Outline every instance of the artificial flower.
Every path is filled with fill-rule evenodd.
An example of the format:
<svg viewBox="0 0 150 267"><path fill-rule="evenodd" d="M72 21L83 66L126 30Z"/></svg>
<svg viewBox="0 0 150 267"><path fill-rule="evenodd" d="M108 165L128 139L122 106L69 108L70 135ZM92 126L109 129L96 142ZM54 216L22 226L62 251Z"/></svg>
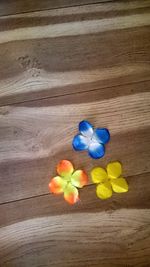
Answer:
<svg viewBox="0 0 150 267"><path fill-rule="evenodd" d="M112 162L107 165L107 170L106 172L104 168L98 167L94 168L91 172L91 175L93 183L98 184L96 189L96 193L98 197L102 199L106 199L111 197L113 191L117 193L123 193L128 191L128 185L125 179L125 178L122 177L122 167L120 163L121 162L115 161L117 162Z"/></svg>
<svg viewBox="0 0 150 267"><path fill-rule="evenodd" d="M75 136L72 143L73 147L76 151L80 151L87 150L89 155L93 158L96 159L103 157L105 153L105 145L110 139L110 135L108 129L104 128L98 128L94 129L92 125L87 121L84 120L79 123L79 134Z"/></svg>
<svg viewBox="0 0 150 267"><path fill-rule="evenodd" d="M79 193L77 188L81 188L88 183L88 178L86 174L83 170L78 170L74 171L74 168L71 162L67 160L61 160L57 166L57 170L58 176L55 177L50 181L49 186L50 191L55 194L59 194L64 193L64 197L67 202L71 204L72 204L76 203L79 199Z"/></svg>

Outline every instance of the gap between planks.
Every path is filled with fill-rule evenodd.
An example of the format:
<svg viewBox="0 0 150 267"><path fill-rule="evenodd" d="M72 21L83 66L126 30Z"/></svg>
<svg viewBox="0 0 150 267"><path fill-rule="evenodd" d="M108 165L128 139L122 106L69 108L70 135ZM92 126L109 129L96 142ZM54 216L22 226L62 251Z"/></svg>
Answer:
<svg viewBox="0 0 150 267"><path fill-rule="evenodd" d="M44 11L59 10L68 8L79 7L91 5L100 4L112 3L114 1L112 0L101 0L97 1L97 0L90 1L90 0L84 3L84 1L82 4L82 0L81 1L81 3L75 4L77 3L71 4L69 6L68 2L67 5L62 5L54 6L56 5L49 7L51 6L48 6L44 8L40 7L42 8L37 7L34 9L30 9L30 8L25 11L22 11L25 9L20 9L20 12L19 10L16 12L2 12L2 8L0 11L0 17L4 17L14 15L18 15L37 12ZM45 2L45 0L41 1L44 2ZM0 4L1 6L1 2ZM6 11L6 8L5 9Z"/></svg>
<svg viewBox="0 0 150 267"><path fill-rule="evenodd" d="M0 67L1 71L0 92L0 104L5 105L14 102L20 102L31 99L35 99L35 94L38 99L49 96L62 95L62 89L68 93L71 91L86 91L93 87L102 87L132 82L149 79L149 66L148 62L149 54L149 44L148 40L149 32L149 16L147 19L147 8L142 9L142 15L138 7L142 5L146 6L150 3L144 1L144 3L134 2L130 5L122 3L102 5L94 5L93 11L86 7L73 9L74 8L59 12L55 12L54 16L48 12L44 15L33 15L35 20L33 22L31 14L25 18L20 16L19 24L14 17L10 19L2 19L3 23L1 27L1 40L6 33L6 40L9 34L15 39L15 31L17 31L15 42L8 43L1 46L1 62ZM19 34L18 30L22 33L29 29L36 33L39 26L42 30L43 34L43 28L38 18L42 18L42 23L44 22L45 27L50 27L54 28L54 36L57 32L57 38L33 40L33 33L30 40L22 41L17 42ZM17 25L17 29L11 30L12 25ZM64 23L61 22L62 17L65 18ZM77 23L78 29L73 30ZM23 20L25 28L21 27ZM61 26L64 31L64 35L60 28ZM79 31L83 28L83 34ZM56 20L54 25L53 17ZM37 38L42 38L38 34ZM81 22L82 27L78 26ZM147 25L142 28L141 25ZM71 48L73 43L74 49ZM96 16L96 20L92 19ZM66 25L68 29L66 33ZM58 32L55 31L58 27ZM112 48L112 41L114 45ZM84 28L85 24L86 30Z"/></svg>
<svg viewBox="0 0 150 267"><path fill-rule="evenodd" d="M149 83L150 81L149 79L144 79L144 80L132 82L125 82L121 84L117 85L107 86L107 85L103 87L96 87L93 89L88 89L83 91L73 92L73 91L69 93L65 92L63 94L48 96L42 97L42 96L38 98L38 97L34 99L29 99L21 101L18 101L10 103L3 103L5 104L0 103L0 108L3 107L8 106L21 105L25 103L34 103L34 102L42 100L55 99L59 98L64 97L75 95L80 95L92 92L106 90L118 88L121 86L130 86L138 84Z"/></svg>
<svg viewBox="0 0 150 267"><path fill-rule="evenodd" d="M79 191L80 195L80 201L73 205L74 206L67 204L63 197L63 194L59 195L49 194L42 195L20 200L14 201L0 205L0 212L3 216L0 217L0 226L9 225L13 223L37 217L48 216L54 216L62 214L75 213L100 212L104 211L111 212L118 209L150 209L150 192L149 181L150 173L142 173L144 174L137 175L130 177L126 177L126 179L129 184L129 189L128 193L122 194L113 193L113 195L111 198L104 201L97 198L95 190L96 190L96 185L94 184L87 186Z"/></svg>
<svg viewBox="0 0 150 267"><path fill-rule="evenodd" d="M50 176L55 174L54 172L56 165L60 159L64 158L64 155L74 163L74 166L79 166L88 171L98 163L88 159L85 153L76 153L72 154L71 141L77 130L75 126L81 120L87 118L95 125L103 125L109 129L112 133L113 142L109 143L105 159L101 159L101 164L105 166L111 158L119 160L124 163L124 176L130 176L149 171L148 161L149 157L149 117L148 94L149 83L143 85L143 93L140 86L131 87L127 86L125 91L123 86L120 90L127 93L124 97L120 96L120 91L113 92L113 98L102 100L103 95L96 93L81 97L66 99L58 103L52 103L55 101L41 101L41 102L21 107L22 106L6 107L2 110L1 119L1 179L2 183L1 190L1 202L9 201L41 194L49 192L47 186ZM56 127L56 117L57 119L57 130ZM88 103L90 98L90 107Z"/></svg>
<svg viewBox="0 0 150 267"><path fill-rule="evenodd" d="M19 199L9 201L3 202L0 203L0 206L12 203L21 202L19 201L29 200L35 198L47 196L49 196L49 194L54 195L53 193L49 192L50 193L46 193L33 196ZM150 176L150 172L148 171L149 172L140 173L137 175L127 176L124 178L130 179L130 178L134 179L136 177L141 177L143 175ZM84 190L86 188L89 187L87 188L91 187L96 186L97 185L90 183L92 184L88 184L84 186ZM83 190L83 188L82 189L78 189L80 190L78 191Z"/></svg>

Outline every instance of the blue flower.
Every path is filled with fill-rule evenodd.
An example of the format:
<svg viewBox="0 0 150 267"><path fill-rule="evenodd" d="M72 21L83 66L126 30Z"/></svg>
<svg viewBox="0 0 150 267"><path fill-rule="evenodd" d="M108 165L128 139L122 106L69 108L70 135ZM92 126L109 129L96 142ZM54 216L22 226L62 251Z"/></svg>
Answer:
<svg viewBox="0 0 150 267"><path fill-rule="evenodd" d="M80 133L74 137L72 144L74 149L77 151L89 150L88 151L88 153L92 158L97 159L103 157L105 153L105 146L104 146L110 139L110 134L107 128L99 128L93 129L93 126L87 121L84 120L79 123L79 131Z"/></svg>

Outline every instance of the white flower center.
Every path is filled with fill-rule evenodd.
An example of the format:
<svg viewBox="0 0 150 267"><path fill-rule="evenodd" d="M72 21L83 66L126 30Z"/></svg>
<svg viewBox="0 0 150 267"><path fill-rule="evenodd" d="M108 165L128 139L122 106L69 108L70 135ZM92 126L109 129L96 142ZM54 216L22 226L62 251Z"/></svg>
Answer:
<svg viewBox="0 0 150 267"><path fill-rule="evenodd" d="M91 137L87 137L87 143L89 147L90 145L91 144L99 142L98 141L95 136L94 133Z"/></svg>

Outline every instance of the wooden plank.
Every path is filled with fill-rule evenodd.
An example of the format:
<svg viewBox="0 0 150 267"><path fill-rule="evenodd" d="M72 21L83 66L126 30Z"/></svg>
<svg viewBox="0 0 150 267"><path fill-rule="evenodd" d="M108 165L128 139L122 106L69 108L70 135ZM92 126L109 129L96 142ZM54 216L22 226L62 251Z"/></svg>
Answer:
<svg viewBox="0 0 150 267"><path fill-rule="evenodd" d="M21 13L35 11L40 10L44 10L57 8L61 8L65 7L82 5L98 3L99 2L109 2L109 0L67 0L44 0L42 1L38 0L34 1L26 0L26 2L25 2L22 0L17 0L13 1L9 0L1 0L0 5L0 16L5 15Z"/></svg>
<svg viewBox="0 0 150 267"><path fill-rule="evenodd" d="M123 17L129 15L135 15L141 14L146 15L150 10L150 1L148 0L141 1L128 1L128 3L122 1L118 1L113 3L107 3L87 5L68 8L48 10L44 11L39 11L35 12L12 15L0 17L0 31L4 31L9 30L29 27L42 26L50 24L60 24L70 22L75 22L79 21L105 19L105 18L109 19L117 17ZM110 24L109 21L108 19L108 24ZM125 25L125 20L124 23Z"/></svg>
<svg viewBox="0 0 150 267"><path fill-rule="evenodd" d="M94 166L101 165L105 166L110 160L120 160L123 164L125 177L139 174L150 171L149 161L150 153L150 141L149 128L150 130L149 81L142 84L138 84L114 87L112 92L112 88L107 88L106 92L100 90L56 98L30 102L18 105L6 106L0 108L0 123L1 127L0 142L0 181L1 185L0 190L0 202L2 203L10 201L48 193L47 185L51 176L56 175L55 168L59 160L67 158L73 162L76 168L83 168L88 172ZM77 132L78 123L84 119L88 119L96 127L106 127L110 130L111 136L111 142L108 144L105 157L99 162L95 161L88 157L86 152L77 152L73 151L71 145L73 137Z"/></svg>
<svg viewBox="0 0 150 267"><path fill-rule="evenodd" d="M72 206L65 202L62 195L56 196L52 194L49 194L12 202L3 204L0 205L0 227L9 225L23 221L27 220L41 217L46 216L53 216L66 214L81 213L105 212L111 212L115 210L122 209L150 209L150 189L149 185L150 173L143 174L125 178L128 180L129 187L129 192L125 194L118 194L114 193L110 199L103 201L97 198L95 191L96 191L96 186L94 185L87 186L80 190L80 200L77 204Z"/></svg>
<svg viewBox="0 0 150 267"><path fill-rule="evenodd" d="M4 0L0 2L0 15L15 14L0 17L0 160L0 266L5 267L60 267L123 267L127 266L146 267L150 266L150 188L149 184L150 174L150 107L149 103L150 95L150 52L150 1L116 1L98 4L90 0L37 1ZM104 167L111 161L118 160L123 163L123 174L129 184L129 192L125 194L113 194L112 198L105 201L98 199L95 194L95 185L90 184L80 191L81 200L75 206L70 206L64 201L63 196L55 196L48 193L48 184L50 180L56 173L55 169L58 161L65 158L71 160L76 168L81 168L86 170L89 176L91 168L98 165ZM87 153L80 153L73 151L71 144L73 136L77 133L77 125L82 119L87 119L96 127L107 127L111 134L111 142L107 145L105 158L97 161L88 158ZM79 7L52 9L72 5L81 5ZM27 11L45 10L38 12L26 13Z"/></svg>
<svg viewBox="0 0 150 267"><path fill-rule="evenodd" d="M149 79L150 73L149 56L150 46L150 18L149 11L150 1L134 1L130 4L120 2L113 5L111 3L80 7L52 11L40 12L35 13L4 17L0 19L0 28L1 32L0 37L0 71L1 75L0 84L0 106L4 105L36 99L73 93L122 84L132 83Z"/></svg>
<svg viewBox="0 0 150 267"><path fill-rule="evenodd" d="M25 221L1 228L0 231L0 263L1 267L13 267L11 266L19 267L34 266L38 267L45 266L70 267L85 266L91 267L92 266L101 267L103 266L110 267L128 266L145 267L150 265L150 223L150 211L146 209L139 210L133 209L122 209L109 213L105 212L81 213L53 216L49 216Z"/></svg>

